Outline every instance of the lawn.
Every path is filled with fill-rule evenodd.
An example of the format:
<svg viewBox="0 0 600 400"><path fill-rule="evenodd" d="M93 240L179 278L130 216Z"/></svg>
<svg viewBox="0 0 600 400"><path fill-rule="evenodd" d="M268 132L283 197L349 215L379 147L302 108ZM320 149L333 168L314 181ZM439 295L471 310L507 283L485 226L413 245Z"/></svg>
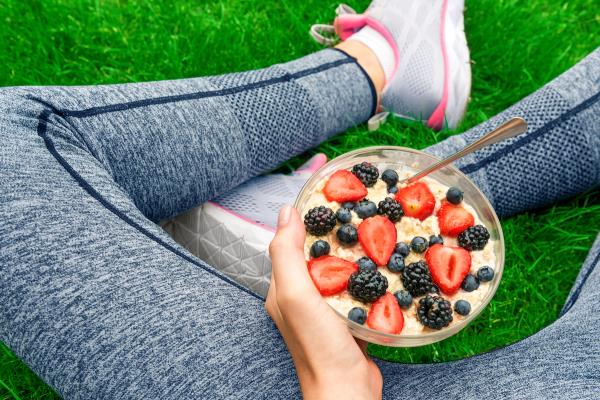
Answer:
<svg viewBox="0 0 600 400"><path fill-rule="evenodd" d="M320 48L309 39L307 32L312 23L330 21L336 3L330 0L277 1L247 0L210 1L188 0L182 1L0 0L0 86L95 84L183 78L258 68L299 57ZM393 121L374 133L368 133L364 126L357 127L315 148L332 157L356 148L376 144L390 144L422 148L483 121L535 90L571 66L600 44L600 11L595 0L552 0L529 2L513 0L474 0L467 3L466 27L473 63L472 99L466 119L456 131L433 132L424 128ZM415 349L397 349L371 346L371 354L385 359L404 362L433 362L456 359L490 350L528 336L549 324L556 318L600 225L600 191L596 190L547 208L503 220L507 249L505 275L495 298L478 319L459 334L438 344ZM0 342L0 399L48 399L59 397L5 347ZM282 165L281 170L287 171L307 157L308 153ZM352 0L351 5L361 11L368 3Z"/></svg>

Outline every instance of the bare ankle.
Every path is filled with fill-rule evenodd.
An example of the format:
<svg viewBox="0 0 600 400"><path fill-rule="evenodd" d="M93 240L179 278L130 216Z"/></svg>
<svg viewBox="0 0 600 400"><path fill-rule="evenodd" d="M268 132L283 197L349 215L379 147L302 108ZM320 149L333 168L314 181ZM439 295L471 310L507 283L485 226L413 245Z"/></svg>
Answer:
<svg viewBox="0 0 600 400"><path fill-rule="evenodd" d="M342 42L335 46L337 48L345 52L356 59L360 66L364 69L371 80L376 90L378 104L380 104L381 95L385 82L385 75L382 67L378 59L371 49L364 44L350 39L346 41Z"/></svg>

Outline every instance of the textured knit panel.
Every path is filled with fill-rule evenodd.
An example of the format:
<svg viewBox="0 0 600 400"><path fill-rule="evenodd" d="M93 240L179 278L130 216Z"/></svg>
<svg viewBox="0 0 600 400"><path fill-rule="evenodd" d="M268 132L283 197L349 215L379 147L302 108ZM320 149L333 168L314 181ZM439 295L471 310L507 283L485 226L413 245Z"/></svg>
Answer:
<svg viewBox="0 0 600 400"><path fill-rule="evenodd" d="M489 198L500 216L508 216L526 210L544 206L594 187L600 184L600 49L597 49L573 68L530 96L484 123L460 135L454 136L425 150L441 157L448 155L478 138L514 115L524 117L529 126L527 133L485 148L460 160L456 164L473 179ZM574 85L579 90L573 91Z"/></svg>
<svg viewBox="0 0 600 400"><path fill-rule="evenodd" d="M203 79L108 86L60 88L4 88L0 95L0 339L66 399L155 399L215 398L300 397L293 365L279 334L264 310L263 300L186 252L146 217L163 218L207 199L252 176L256 162L269 169L327 135L344 129L367 118L372 110L371 86L356 62L337 51L328 50L306 58L306 69L301 60L273 69L278 77L283 68L292 70L282 81L268 81L269 71L245 73L245 83L233 87ZM257 145L259 129L249 132L232 110L238 100L232 90L247 100L247 113L264 112L263 102L285 103L289 109L271 118L282 120L289 132L261 130L271 147ZM325 75L315 81L330 82L333 87L311 88L316 75ZM337 108L320 107L336 101ZM326 114L344 109L348 114ZM286 96L275 102L273 96Z"/></svg>

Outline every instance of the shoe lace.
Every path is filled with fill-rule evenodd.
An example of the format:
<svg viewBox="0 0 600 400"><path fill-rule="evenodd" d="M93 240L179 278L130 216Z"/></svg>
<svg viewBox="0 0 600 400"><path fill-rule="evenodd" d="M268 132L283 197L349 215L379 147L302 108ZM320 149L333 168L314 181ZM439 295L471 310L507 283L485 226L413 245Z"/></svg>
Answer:
<svg viewBox="0 0 600 400"><path fill-rule="evenodd" d="M313 24L311 27L309 32L312 38L319 44L331 47L338 43L339 39L336 34L334 26L330 24ZM346 4L342 3L343 4L339 4L335 11L336 16L347 14L356 14L356 12L353 8Z"/></svg>

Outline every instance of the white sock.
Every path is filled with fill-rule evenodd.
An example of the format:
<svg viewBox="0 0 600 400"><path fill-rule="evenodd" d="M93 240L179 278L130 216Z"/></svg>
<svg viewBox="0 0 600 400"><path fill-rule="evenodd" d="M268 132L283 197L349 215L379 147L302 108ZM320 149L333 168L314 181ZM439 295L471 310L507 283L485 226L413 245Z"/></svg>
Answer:
<svg viewBox="0 0 600 400"><path fill-rule="evenodd" d="M385 74L386 82L390 81L392 77L392 73L395 67L395 63L393 50L390 45L381 34L369 26L365 26L359 31L348 38L348 40L355 40L364 44L371 49L378 59Z"/></svg>

